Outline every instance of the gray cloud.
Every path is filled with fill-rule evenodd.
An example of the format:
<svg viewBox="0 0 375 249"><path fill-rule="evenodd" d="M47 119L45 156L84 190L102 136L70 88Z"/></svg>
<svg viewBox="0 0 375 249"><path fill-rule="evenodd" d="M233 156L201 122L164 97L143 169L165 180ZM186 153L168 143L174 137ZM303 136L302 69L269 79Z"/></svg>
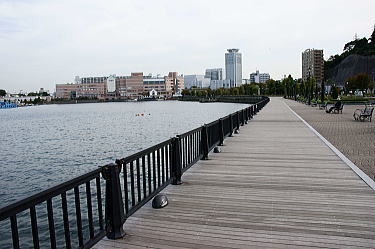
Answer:
<svg viewBox="0 0 375 249"><path fill-rule="evenodd" d="M248 78L250 73L257 68L264 72L269 72L274 79L290 73L295 77L300 77L301 53L305 48L324 48L326 57L341 52L344 43L352 39L356 32L359 36L369 36L375 21L373 14L375 4L374 0L362 0L360 4L353 1L331 0L319 0L312 2L292 0L280 1L241 0L225 1L203 0L119 1L45 1L41 0L25 1L0 1L0 87L12 91L27 90L29 91L44 87L53 91L55 83L72 82L75 75L107 75L113 73L124 75L139 71L165 74L169 71L176 71L187 74L204 72L205 68L214 67L224 67L224 54L227 47L238 47L243 54L243 77Z"/></svg>

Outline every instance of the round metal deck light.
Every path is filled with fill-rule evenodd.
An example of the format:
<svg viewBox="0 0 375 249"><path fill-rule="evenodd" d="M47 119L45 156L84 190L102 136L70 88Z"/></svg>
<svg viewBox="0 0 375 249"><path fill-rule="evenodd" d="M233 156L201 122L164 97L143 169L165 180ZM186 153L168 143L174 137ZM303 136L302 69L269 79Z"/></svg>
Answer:
<svg viewBox="0 0 375 249"><path fill-rule="evenodd" d="M162 208L168 205L168 200L167 196L163 194L158 194L160 195L155 196L152 202L152 207L156 209Z"/></svg>
<svg viewBox="0 0 375 249"><path fill-rule="evenodd" d="M234 132L234 134L239 134L239 130L237 128Z"/></svg>

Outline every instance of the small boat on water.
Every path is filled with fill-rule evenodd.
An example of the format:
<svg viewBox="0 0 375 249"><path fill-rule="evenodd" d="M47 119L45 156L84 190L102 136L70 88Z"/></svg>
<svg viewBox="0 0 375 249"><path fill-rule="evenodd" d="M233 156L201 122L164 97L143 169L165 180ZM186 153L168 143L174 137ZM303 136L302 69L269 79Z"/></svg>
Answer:
<svg viewBox="0 0 375 249"><path fill-rule="evenodd" d="M15 103L9 102L0 102L0 109L7 109L12 108L16 108L19 106Z"/></svg>

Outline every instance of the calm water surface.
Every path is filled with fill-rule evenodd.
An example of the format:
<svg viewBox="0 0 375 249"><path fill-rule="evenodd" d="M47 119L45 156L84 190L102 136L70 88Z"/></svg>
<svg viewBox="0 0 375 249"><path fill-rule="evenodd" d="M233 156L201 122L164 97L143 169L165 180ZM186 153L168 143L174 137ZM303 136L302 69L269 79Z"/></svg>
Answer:
<svg viewBox="0 0 375 249"><path fill-rule="evenodd" d="M241 104L215 103L207 103L203 104L192 102L164 101L156 102L97 103L91 104L61 105L47 105L4 110L0 111L1 140L0 159L1 164L0 173L0 206L4 206L14 201L25 197L94 169L99 166L114 162L115 159L121 158L156 144L176 135L198 127L245 107Z"/></svg>

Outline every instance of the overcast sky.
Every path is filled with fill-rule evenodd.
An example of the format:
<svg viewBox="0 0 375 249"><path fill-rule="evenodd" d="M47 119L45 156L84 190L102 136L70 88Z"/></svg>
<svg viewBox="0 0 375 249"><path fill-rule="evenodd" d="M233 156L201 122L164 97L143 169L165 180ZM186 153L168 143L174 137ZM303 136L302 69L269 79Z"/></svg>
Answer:
<svg viewBox="0 0 375 249"><path fill-rule="evenodd" d="M360 37L369 37L375 23L375 0L316 0L312 1L294 0L173 0L150 0L88 1L68 0L59 1L49 0L0 0L0 87L12 92L37 90L41 87L54 91L56 83L73 82L75 76L106 76L110 74L129 75L132 71L165 75L170 70L185 74L203 74L206 68L224 67L224 55L227 48L239 48L243 59L243 78L249 78L249 74L257 69L270 73L272 78L279 79L285 74L290 74L294 77L301 77L301 52L307 48L324 49L325 58L341 52L345 43L353 39L356 33Z"/></svg>

